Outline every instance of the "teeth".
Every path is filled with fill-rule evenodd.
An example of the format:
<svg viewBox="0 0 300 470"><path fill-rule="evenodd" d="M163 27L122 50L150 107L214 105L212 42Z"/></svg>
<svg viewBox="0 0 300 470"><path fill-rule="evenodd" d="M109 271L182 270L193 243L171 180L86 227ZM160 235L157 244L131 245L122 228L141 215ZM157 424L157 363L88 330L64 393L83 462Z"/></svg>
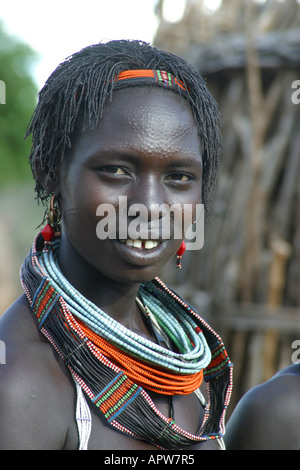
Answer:
<svg viewBox="0 0 300 470"><path fill-rule="evenodd" d="M139 240L134 240L133 243L133 247L137 248L141 248L142 246L142 241L138 239Z"/></svg>
<svg viewBox="0 0 300 470"><path fill-rule="evenodd" d="M125 240L120 240L120 242L129 246L141 249L144 248L149 250L154 248L157 247L159 242L155 240L149 240L143 241L139 239L135 240L129 239Z"/></svg>
<svg viewBox="0 0 300 470"><path fill-rule="evenodd" d="M158 243L157 241L152 240L148 240L146 241L145 242L145 249L152 249L156 247L157 247Z"/></svg>

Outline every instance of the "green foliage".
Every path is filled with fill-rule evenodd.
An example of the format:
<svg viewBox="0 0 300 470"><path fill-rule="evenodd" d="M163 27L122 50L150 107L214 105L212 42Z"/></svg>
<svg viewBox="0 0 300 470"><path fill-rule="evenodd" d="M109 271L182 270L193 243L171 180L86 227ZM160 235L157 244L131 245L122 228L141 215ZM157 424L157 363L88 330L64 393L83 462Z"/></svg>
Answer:
<svg viewBox="0 0 300 470"><path fill-rule="evenodd" d="M31 75L32 66L34 62L38 57L36 53L28 45L23 43L18 39L7 34L2 23L0 23L0 103L6 102L0 105L0 188L8 183L25 180L31 177L31 173L28 161L31 143L29 138L25 143L24 137L28 123L30 119L37 101L37 87Z"/></svg>

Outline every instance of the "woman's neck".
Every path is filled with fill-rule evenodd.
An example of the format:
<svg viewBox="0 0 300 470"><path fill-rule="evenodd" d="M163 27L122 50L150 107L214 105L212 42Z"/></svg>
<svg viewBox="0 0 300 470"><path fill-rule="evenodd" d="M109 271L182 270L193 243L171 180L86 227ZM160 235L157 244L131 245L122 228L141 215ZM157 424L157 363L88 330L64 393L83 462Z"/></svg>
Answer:
<svg viewBox="0 0 300 470"><path fill-rule="evenodd" d="M66 278L73 286L77 290L85 297L108 314L118 322L131 329L137 327L140 322L138 310L136 302L136 298L140 284L136 283L127 284L109 279L85 260L72 245L66 237L62 236L61 239L59 254L59 263L61 271Z"/></svg>

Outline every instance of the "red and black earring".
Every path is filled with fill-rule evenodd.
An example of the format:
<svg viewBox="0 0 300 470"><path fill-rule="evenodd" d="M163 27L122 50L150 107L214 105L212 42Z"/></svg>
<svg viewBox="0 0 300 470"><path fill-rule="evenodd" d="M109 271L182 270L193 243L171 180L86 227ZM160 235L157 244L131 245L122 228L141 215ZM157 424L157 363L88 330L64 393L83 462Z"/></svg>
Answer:
<svg viewBox="0 0 300 470"><path fill-rule="evenodd" d="M177 251L177 268L180 269L182 268L182 257L186 249L186 245L184 240L183 240L178 250Z"/></svg>
<svg viewBox="0 0 300 470"><path fill-rule="evenodd" d="M45 241L51 241L53 237L59 236L60 234L60 228L59 224L60 224L61 217L57 202L54 197L54 195L52 195L49 201L48 211L47 218L48 222L42 231L42 234Z"/></svg>

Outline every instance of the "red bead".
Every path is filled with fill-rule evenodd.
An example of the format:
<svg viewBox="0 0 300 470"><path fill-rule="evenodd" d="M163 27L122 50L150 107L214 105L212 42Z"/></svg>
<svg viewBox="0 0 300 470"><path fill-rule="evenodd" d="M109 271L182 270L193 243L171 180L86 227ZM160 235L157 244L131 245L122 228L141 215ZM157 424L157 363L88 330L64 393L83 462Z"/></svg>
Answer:
<svg viewBox="0 0 300 470"><path fill-rule="evenodd" d="M183 240L177 252L177 256L182 256L184 253L186 249L186 245L184 240Z"/></svg>
<svg viewBox="0 0 300 470"><path fill-rule="evenodd" d="M43 229L41 233L45 241L51 241L55 234L54 230L50 224L47 224Z"/></svg>
<svg viewBox="0 0 300 470"><path fill-rule="evenodd" d="M197 334L202 333L202 331L200 327L196 327L195 330Z"/></svg>

